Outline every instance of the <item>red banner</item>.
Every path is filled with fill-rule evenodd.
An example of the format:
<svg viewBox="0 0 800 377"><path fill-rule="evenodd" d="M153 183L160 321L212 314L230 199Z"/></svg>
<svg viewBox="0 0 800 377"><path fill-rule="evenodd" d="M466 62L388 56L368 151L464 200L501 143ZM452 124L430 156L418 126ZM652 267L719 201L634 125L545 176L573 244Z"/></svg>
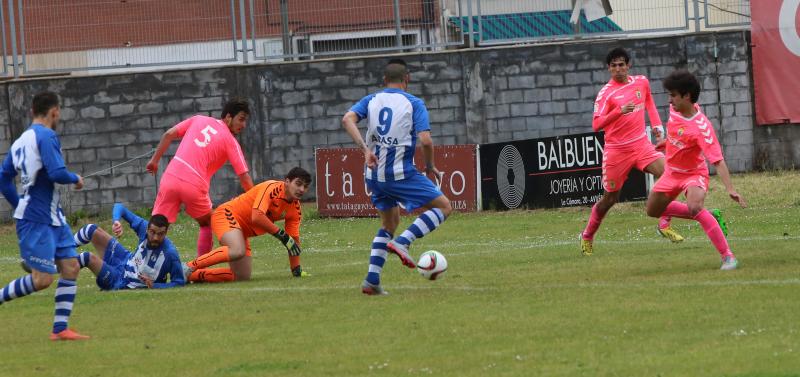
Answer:
<svg viewBox="0 0 800 377"><path fill-rule="evenodd" d="M800 39L798 33L800 26L798 11L800 0L760 0L751 2L752 42L756 119L758 125L789 123L800 123L800 95L797 95L800 82Z"/></svg>
<svg viewBox="0 0 800 377"><path fill-rule="evenodd" d="M364 216L377 216L377 212L371 202L364 182L364 154L357 148L316 149L316 165L317 203L319 214L323 216L341 217ZM437 167L443 174L442 180L436 183L451 202L454 209L463 212L472 212L477 210L477 145L448 145L435 147L434 157ZM424 158L419 147L415 155L415 163L419 169L423 169Z"/></svg>

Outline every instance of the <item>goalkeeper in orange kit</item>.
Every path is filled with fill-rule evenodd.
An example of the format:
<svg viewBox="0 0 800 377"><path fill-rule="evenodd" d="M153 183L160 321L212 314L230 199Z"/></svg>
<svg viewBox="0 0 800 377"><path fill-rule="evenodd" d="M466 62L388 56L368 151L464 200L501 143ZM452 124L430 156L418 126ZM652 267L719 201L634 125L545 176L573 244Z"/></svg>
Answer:
<svg viewBox="0 0 800 377"><path fill-rule="evenodd" d="M221 246L204 255L186 263L183 269L188 282L219 282L249 280L252 272L252 257L249 238L268 233L278 239L288 251L292 275L296 277L309 276L302 269L300 262L301 251L299 233L302 216L300 202L301 197L307 190L311 182L311 175L306 171L298 166L289 171L284 180L271 180L260 183L241 195L219 206L214 212L211 219L212 230L219 241ZM229 268L208 268L224 262L229 262ZM273 223L283 219L285 231Z"/></svg>

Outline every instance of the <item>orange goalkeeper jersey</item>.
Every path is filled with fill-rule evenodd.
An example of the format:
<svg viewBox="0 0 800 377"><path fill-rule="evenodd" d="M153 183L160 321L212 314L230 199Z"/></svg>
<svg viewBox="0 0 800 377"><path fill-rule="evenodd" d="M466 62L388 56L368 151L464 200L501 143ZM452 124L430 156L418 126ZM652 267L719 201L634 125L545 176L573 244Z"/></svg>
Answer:
<svg viewBox="0 0 800 377"><path fill-rule="evenodd" d="M245 237L252 237L267 233L274 234L279 228L273 224L268 228L262 228L252 222L251 218L253 209L257 209L266 214L267 218L273 223L280 220L284 220L284 226L286 233L292 237L299 244L299 233L302 216L300 202L299 200L287 201L285 197L285 181L269 180L256 185L246 192L220 206L220 210L226 208L230 210L241 227Z"/></svg>

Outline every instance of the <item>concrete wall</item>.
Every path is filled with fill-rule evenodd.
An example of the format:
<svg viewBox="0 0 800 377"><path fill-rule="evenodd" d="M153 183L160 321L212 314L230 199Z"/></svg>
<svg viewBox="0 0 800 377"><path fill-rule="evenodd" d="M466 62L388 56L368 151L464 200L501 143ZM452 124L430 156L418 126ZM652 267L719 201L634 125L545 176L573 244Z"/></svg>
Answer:
<svg viewBox="0 0 800 377"><path fill-rule="evenodd" d="M412 71L409 92L426 100L436 144L486 143L578 133L591 130L591 113L596 93L609 77L604 60L607 50L620 44L633 54L632 74L648 75L662 119L666 121L668 101L660 80L677 67L687 67L697 74L704 88L699 101L716 128L731 170L739 172L755 168L796 166L800 156L789 147L774 147L776 142L800 134L796 125L754 129L748 33L741 31L618 41L599 41L458 51L405 56ZM0 150L7 151L9 142L27 126L31 95L45 89L56 91L63 97L61 140L69 169L86 175L144 154L155 146L164 130L196 112L217 116L228 96L239 95L249 98L255 109L241 142L256 181L284 175L294 165L314 170L314 147L352 146L349 136L341 130L340 119L353 103L381 87L381 74L386 57L373 57L335 60L86 77L51 78L9 82L0 86ZM87 179L87 187L81 192L68 191L67 211L83 208L92 213L119 200L138 206L151 206L155 196L157 180L144 171L146 158ZM228 165L213 178L212 198L217 204L239 193L238 182ZM767 151L766 163L756 158L756 148ZM0 213L9 209L3 201Z"/></svg>

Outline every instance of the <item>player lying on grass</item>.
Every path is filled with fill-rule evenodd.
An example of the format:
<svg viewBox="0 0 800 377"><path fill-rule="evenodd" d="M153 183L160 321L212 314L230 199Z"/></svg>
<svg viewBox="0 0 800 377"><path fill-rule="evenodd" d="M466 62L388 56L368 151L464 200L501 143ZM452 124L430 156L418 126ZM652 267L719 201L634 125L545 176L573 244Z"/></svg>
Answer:
<svg viewBox="0 0 800 377"><path fill-rule="evenodd" d="M284 180L268 180L257 185L243 194L219 206L214 212L211 219L212 230L222 246L185 264L184 271L187 281L198 282L220 282L249 280L252 272L252 255L249 238L268 233L278 239L288 251L291 271L292 275L296 277L309 276L300 265L300 228L302 217L300 199L307 190L311 182L311 175L306 171L298 166L289 171ZM229 262L229 268L208 268L224 262ZM273 223L280 220L284 220L285 231Z"/></svg>
<svg viewBox="0 0 800 377"><path fill-rule="evenodd" d="M711 213L703 207L708 187L709 173L706 160L713 164L730 197L744 208L746 203L743 197L734 189L727 166L723 158L721 148L712 125L696 104L700 91L700 86L694 75L684 70L672 72L663 82L664 87L669 93L669 101L671 105L669 121L667 125L666 169L652 189L647 201L647 214L652 217L669 216L689 219L693 219L699 223L722 258L721 270L734 270L738 263L727 242L720 225ZM686 195L686 203L675 201L676 197L682 193Z"/></svg>
<svg viewBox="0 0 800 377"><path fill-rule="evenodd" d="M103 290L113 290L147 288L159 289L184 286L185 281L179 255L174 245L167 237L169 222L165 216L158 214L153 215L148 222L133 213L120 203L116 203L113 208L113 220L112 231L117 238L124 232L119 218L124 219L137 234L139 242L133 254L124 248L118 241L101 228L94 224L86 224L74 234L75 243L80 246L91 242L95 249L95 254L88 252L80 253L78 260L81 267L88 267L96 277L96 284Z"/></svg>

